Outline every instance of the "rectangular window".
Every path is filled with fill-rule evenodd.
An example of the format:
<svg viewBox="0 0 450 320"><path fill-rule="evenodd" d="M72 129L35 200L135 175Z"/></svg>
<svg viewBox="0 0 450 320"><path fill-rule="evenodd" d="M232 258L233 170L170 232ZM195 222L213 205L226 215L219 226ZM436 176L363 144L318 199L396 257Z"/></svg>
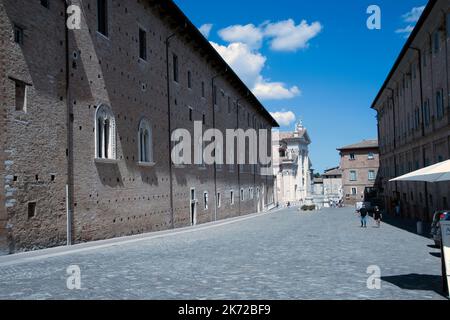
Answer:
<svg viewBox="0 0 450 320"><path fill-rule="evenodd" d="M28 205L28 218L32 218L32 217L36 216L36 202L29 202Z"/></svg>
<svg viewBox="0 0 450 320"><path fill-rule="evenodd" d="M208 208L208 192L204 192L204 210L207 210Z"/></svg>
<svg viewBox="0 0 450 320"><path fill-rule="evenodd" d="M232 191L234 190L230 191L230 200L231 198L230 202L231 200L231 205L234 205L235 201L234 200L234 191Z"/></svg>
<svg viewBox="0 0 450 320"><path fill-rule="evenodd" d="M349 156L350 160L356 160L356 155L353 153L352 152Z"/></svg>
<svg viewBox="0 0 450 320"><path fill-rule="evenodd" d="M188 88L191 89L192 87L192 78L191 71L188 71L187 77L188 83Z"/></svg>
<svg viewBox="0 0 450 320"><path fill-rule="evenodd" d="M423 111L424 113L424 123L427 127L430 123L430 114L429 99L427 99L424 103Z"/></svg>
<svg viewBox="0 0 450 320"><path fill-rule="evenodd" d="M447 26L447 31L446 33L448 38L450 35L450 13L448 13L446 18Z"/></svg>
<svg viewBox="0 0 450 320"><path fill-rule="evenodd" d="M140 58L144 60L147 60L147 35L146 31L140 28L139 31L139 38Z"/></svg>
<svg viewBox="0 0 450 320"><path fill-rule="evenodd" d="M352 187L351 189L351 193L353 196L357 195L357 188L356 187Z"/></svg>
<svg viewBox="0 0 450 320"><path fill-rule="evenodd" d="M49 0L40 0L41 5L46 8L48 9L49 7Z"/></svg>
<svg viewBox="0 0 450 320"><path fill-rule="evenodd" d="M15 99L16 111L21 111L26 112L27 106L27 85L24 83L20 81L16 80L15 83Z"/></svg>
<svg viewBox="0 0 450 320"><path fill-rule="evenodd" d="M245 200L244 191L245 190L241 189L240 192L241 201L244 201Z"/></svg>
<svg viewBox="0 0 450 320"><path fill-rule="evenodd" d="M350 171L350 181L357 181L357 172L355 171Z"/></svg>
<svg viewBox="0 0 450 320"><path fill-rule="evenodd" d="M374 153L370 152L368 154L368 160L374 160L375 156L374 158Z"/></svg>
<svg viewBox="0 0 450 320"><path fill-rule="evenodd" d="M14 39L15 43L20 44L18 45L23 45L24 41L24 32L23 28L16 25L14 27Z"/></svg>
<svg viewBox="0 0 450 320"><path fill-rule="evenodd" d="M376 176L375 175L375 171L373 170L369 170L368 174L368 178L370 182L371 181L375 180Z"/></svg>
<svg viewBox="0 0 450 320"><path fill-rule="evenodd" d="M201 86L201 92L202 98L205 98L205 83L206 82L202 81Z"/></svg>
<svg viewBox="0 0 450 320"><path fill-rule="evenodd" d="M436 31L434 34L434 53L438 53L440 49L440 35L439 31Z"/></svg>
<svg viewBox="0 0 450 320"><path fill-rule="evenodd" d="M217 208L220 208L221 206L221 193L217 193Z"/></svg>
<svg viewBox="0 0 450 320"><path fill-rule="evenodd" d="M193 121L193 110L190 106L189 109L189 121Z"/></svg>
<svg viewBox="0 0 450 320"><path fill-rule="evenodd" d="M444 106L443 99L443 90L440 90L436 92L436 114L438 119L439 119L443 118L444 114L444 109L443 104Z"/></svg>
<svg viewBox="0 0 450 320"><path fill-rule="evenodd" d="M178 74L179 76L178 69L178 56L174 54L173 55L173 78L175 82L178 82L179 80Z"/></svg>
<svg viewBox="0 0 450 320"><path fill-rule="evenodd" d="M108 36L108 0L97 0L97 4L98 24L98 32L106 36Z"/></svg>

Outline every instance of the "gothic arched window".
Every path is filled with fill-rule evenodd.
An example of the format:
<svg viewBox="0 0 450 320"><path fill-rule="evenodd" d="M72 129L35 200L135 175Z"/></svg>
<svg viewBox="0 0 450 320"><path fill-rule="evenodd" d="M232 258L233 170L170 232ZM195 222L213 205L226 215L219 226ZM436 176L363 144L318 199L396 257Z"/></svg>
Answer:
<svg viewBox="0 0 450 320"><path fill-rule="evenodd" d="M142 119L139 125L138 138L139 162L146 164L153 163L153 151L152 134L152 130L150 124L146 119Z"/></svg>
<svg viewBox="0 0 450 320"><path fill-rule="evenodd" d="M101 105L96 112L95 125L96 147L96 159L107 159L116 160L116 125L114 116L109 106Z"/></svg>

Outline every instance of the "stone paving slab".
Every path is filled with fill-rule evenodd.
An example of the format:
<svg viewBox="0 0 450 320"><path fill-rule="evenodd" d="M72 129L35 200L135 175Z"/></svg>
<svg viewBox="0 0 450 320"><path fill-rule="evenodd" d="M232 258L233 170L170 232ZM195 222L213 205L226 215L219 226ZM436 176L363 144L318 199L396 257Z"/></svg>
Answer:
<svg viewBox="0 0 450 320"><path fill-rule="evenodd" d="M431 248L432 241L390 225L384 225L379 229L373 227L373 220L367 229L361 229L353 208L329 209L311 213L302 213L292 208L222 225L201 226L188 232L175 233L167 232L158 237L142 238L137 241L128 241L115 240L115 245L97 247L91 243L89 250L80 249L66 253L64 248L57 249L60 255L47 254L41 257L35 252L31 261L20 258L8 257L0 259L0 299L276 299L445 299L440 292L441 283L439 250ZM81 290L68 290L66 283L68 276L65 269L72 265L78 265L81 271ZM381 273L381 290L371 290L367 288L368 266L379 266Z"/></svg>

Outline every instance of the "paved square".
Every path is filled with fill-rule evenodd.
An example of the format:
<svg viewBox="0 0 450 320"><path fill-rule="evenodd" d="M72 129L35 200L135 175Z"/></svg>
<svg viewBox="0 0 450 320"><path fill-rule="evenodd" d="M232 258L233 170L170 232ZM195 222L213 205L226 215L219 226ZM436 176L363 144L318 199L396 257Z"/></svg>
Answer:
<svg viewBox="0 0 450 320"><path fill-rule="evenodd" d="M368 229L361 229L353 208L338 209L325 209L318 212L302 213L294 209L285 209L233 223L210 227L199 226L188 232L174 231L160 237L123 243L124 240L114 240L116 245L65 252L24 260L30 255L26 254L22 258L0 257L0 299L446 299L440 293L441 286L439 250L429 247L434 243L428 239L386 224L377 230L371 220ZM81 270L81 290L68 290L66 283L68 277L66 270L69 265L78 265ZM381 271L381 290L371 290L367 288L368 266L378 266Z"/></svg>

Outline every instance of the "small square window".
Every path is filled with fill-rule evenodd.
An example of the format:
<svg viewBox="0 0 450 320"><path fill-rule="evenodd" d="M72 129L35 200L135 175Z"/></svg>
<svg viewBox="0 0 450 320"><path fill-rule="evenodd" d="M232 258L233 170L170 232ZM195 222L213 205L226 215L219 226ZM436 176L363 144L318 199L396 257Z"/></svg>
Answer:
<svg viewBox="0 0 450 320"><path fill-rule="evenodd" d="M49 7L49 0L40 0L41 5L46 8L48 9Z"/></svg>
<svg viewBox="0 0 450 320"><path fill-rule="evenodd" d="M29 202L28 205L28 218L31 218L35 216L36 214L36 202Z"/></svg>

